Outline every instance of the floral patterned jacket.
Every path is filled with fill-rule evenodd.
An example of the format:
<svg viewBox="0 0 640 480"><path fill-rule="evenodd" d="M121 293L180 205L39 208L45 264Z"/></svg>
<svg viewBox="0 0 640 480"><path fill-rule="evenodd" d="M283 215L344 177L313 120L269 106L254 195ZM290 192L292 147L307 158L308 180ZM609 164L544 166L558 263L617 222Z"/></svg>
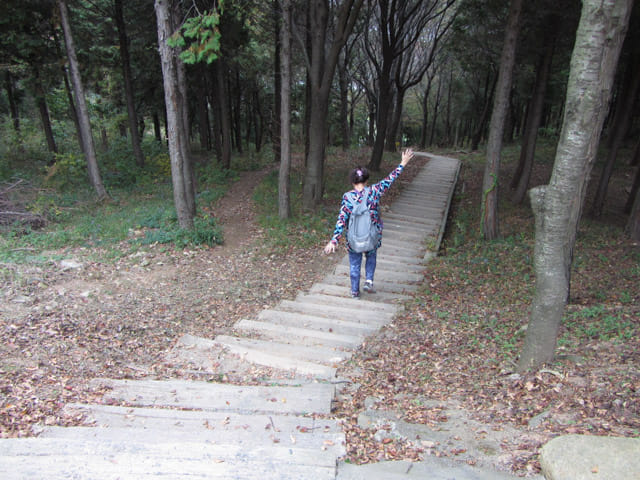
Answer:
<svg viewBox="0 0 640 480"><path fill-rule="evenodd" d="M379 203L382 196L387 191L402 172L404 168L402 165L398 165L390 174L379 182L360 192L358 192L354 189L347 192L343 195L339 214L331 241L332 243L337 245L345 230L348 224L351 213L356 203L359 203L365 191L369 192L368 196L366 200L370 211L372 220L381 234L384 226L379 211ZM381 244L381 238L376 247L379 248ZM350 252L351 250L347 240L347 247Z"/></svg>

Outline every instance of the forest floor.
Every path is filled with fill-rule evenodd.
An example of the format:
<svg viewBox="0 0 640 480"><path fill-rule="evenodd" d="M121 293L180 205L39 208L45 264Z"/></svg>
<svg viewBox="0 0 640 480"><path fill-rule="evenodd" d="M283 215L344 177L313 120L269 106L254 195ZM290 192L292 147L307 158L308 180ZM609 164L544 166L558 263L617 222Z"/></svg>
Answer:
<svg viewBox="0 0 640 480"><path fill-rule="evenodd" d="M592 254L597 261L592 272L583 261L573 284L572 311L581 313L597 304L615 317L616 328L625 341L610 337L567 338L559 350L562 359L533 375L514 375L513 361L522 339L522 324L526 324L528 304L514 297L524 292L505 283L515 282L506 268L496 270L490 264L495 258L469 255L469 263L460 262L457 272L438 259L429 264L426 284L397 320L367 341L341 373L357 380L338 401L336 415L346 419L349 461L360 463L389 459L415 459L428 454L459 458L470 464L489 465L523 475L538 472L538 448L556 434L575 433L633 436L640 435L639 246L619 237ZM231 332L233 323L293 297L321 279L341 255L324 256L321 244L312 249L292 248L288 251L265 254L254 212L243 208L265 172L245 172L212 211L224 229L224 246L178 250L155 244L110 261L96 260L93 246L54 253L60 260L44 265L2 265L0 309L0 437L30 436L35 425L74 425L82 420L66 416L62 408L68 403L99 401L103 392L89 385L92 378L202 378L168 362L166 356L179 337L188 334L210 338ZM454 443L380 438L380 430L358 426L358 415L374 409L410 423L437 428L448 421L447 435ZM475 438L500 438L499 452L457 445L467 437L472 424ZM210 380L253 383L265 372L258 368ZM460 182L471 202L480 187L477 174L464 173ZM461 255L451 246L441 254ZM501 297L500 307L490 302ZM522 227L516 222L505 230ZM515 248L505 241L504 250ZM463 421L451 421L455 414Z"/></svg>

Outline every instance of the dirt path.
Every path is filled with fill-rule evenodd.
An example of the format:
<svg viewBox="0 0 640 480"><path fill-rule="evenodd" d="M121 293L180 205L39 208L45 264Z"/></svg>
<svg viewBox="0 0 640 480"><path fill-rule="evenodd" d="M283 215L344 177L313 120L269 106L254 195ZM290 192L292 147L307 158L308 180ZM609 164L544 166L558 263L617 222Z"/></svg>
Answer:
<svg viewBox="0 0 640 480"><path fill-rule="evenodd" d="M81 248L64 253L62 260L41 265L21 265L4 274L0 302L0 410L2 414L0 437L31 435L31 426L37 423L68 424L77 421L63 416L61 410L65 403L90 400L99 394L88 387L89 380L95 377L132 378L147 376L160 378L185 376L180 366L167 364L164 357L179 337L186 334L212 338L221 333L227 333L237 320L249 317L285 298L293 298L299 290L310 287L335 259L324 256L318 251L299 250L265 257L260 246L260 232L252 209L242 208L266 172L245 172L215 207L214 213L223 227L226 242L223 246L177 251L158 245L144 247L111 263L92 260L92 250Z"/></svg>

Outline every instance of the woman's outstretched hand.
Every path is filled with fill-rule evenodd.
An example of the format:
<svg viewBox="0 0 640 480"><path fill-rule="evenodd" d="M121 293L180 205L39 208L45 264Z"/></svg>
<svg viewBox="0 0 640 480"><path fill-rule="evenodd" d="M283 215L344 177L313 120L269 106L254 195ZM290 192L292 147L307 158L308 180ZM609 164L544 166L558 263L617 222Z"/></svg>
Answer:
<svg viewBox="0 0 640 480"><path fill-rule="evenodd" d="M408 148L403 151L402 156L401 164L403 167L407 165L413 156L414 154L413 150L410 148Z"/></svg>
<svg viewBox="0 0 640 480"><path fill-rule="evenodd" d="M334 253L336 249L336 245L334 243L330 242L324 247L324 252L325 254L329 254Z"/></svg>

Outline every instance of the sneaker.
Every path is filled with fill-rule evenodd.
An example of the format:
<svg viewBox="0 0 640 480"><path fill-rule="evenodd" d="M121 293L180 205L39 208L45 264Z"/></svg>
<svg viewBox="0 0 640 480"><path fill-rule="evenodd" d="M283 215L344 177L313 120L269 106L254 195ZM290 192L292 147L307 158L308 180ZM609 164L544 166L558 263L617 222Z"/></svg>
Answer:
<svg viewBox="0 0 640 480"><path fill-rule="evenodd" d="M376 291L373 285L373 281L367 279L363 287L363 290L368 293L372 294L376 293Z"/></svg>
<svg viewBox="0 0 640 480"><path fill-rule="evenodd" d="M360 293L358 292L351 292L351 297L354 299L359 299L360 297Z"/></svg>

